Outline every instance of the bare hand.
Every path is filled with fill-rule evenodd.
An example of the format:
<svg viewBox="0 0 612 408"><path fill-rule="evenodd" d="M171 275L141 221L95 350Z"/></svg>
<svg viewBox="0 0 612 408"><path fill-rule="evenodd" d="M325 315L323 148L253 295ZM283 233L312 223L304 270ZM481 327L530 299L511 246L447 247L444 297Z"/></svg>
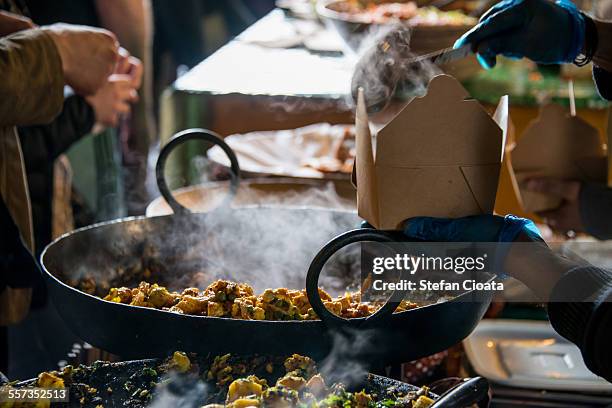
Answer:
<svg viewBox="0 0 612 408"><path fill-rule="evenodd" d="M526 181L525 188L529 191L552 195L559 197L563 199L562 204L556 209L537 213L538 216L542 217L546 224L551 227L554 231L565 233L569 231L580 232L584 232L584 227L581 217L579 199L581 187L581 183L577 181L572 181L547 178L534 178Z"/></svg>
<svg viewBox="0 0 612 408"><path fill-rule="evenodd" d="M16 14L4 11L0 11L0 37L6 36L11 34L17 32L33 28L35 28L35 26L30 19Z"/></svg>
<svg viewBox="0 0 612 408"><path fill-rule="evenodd" d="M138 95L136 89L133 85L133 80L131 76L127 75L112 74L109 78L106 84L103 86L93 95L86 97L87 102L93 107L96 118L96 124L103 128L108 127L117 127L121 114L128 114L131 109L130 104L138 101Z"/></svg>
<svg viewBox="0 0 612 408"><path fill-rule="evenodd" d="M108 77L112 74L118 60L118 43L114 34L106 30L84 26L64 24L55 24L43 28L53 39L62 60L65 81L80 95L92 95L107 82Z"/></svg>
<svg viewBox="0 0 612 408"><path fill-rule="evenodd" d="M128 75L132 78L132 85L137 89L141 88L143 72L143 67L141 62L138 58L131 56L129 52L123 48L119 48L119 58L116 66L114 72L115 74Z"/></svg>

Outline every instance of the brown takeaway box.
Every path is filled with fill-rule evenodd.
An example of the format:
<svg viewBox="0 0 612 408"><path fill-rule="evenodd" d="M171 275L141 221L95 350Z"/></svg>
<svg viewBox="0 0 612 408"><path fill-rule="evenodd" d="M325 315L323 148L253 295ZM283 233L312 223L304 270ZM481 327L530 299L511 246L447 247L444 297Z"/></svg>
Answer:
<svg viewBox="0 0 612 408"><path fill-rule="evenodd" d="M601 182L606 183L606 158L602 142L598 131L579 117L573 116L563 107L551 104L543 107L539 116L527 128L520 139L508 152L510 159L509 171L515 180L514 186L516 195L524 210L528 212L537 212L555 209L560 205L562 200L560 197L531 192L524 190L523 186L526 179L534 177L548 177L560 179Z"/></svg>
<svg viewBox="0 0 612 408"><path fill-rule="evenodd" d="M413 100L378 132L375 153L372 143L363 93L359 95L356 117L356 170L354 174L357 188L358 214L375 227L381 229L399 229L404 220L415 216L456 217L492 213L494 207L504 143L508 120L508 107L507 96L501 99L494 116L490 116L476 100L470 99L468 93L456 79L446 75L438 75L431 80L426 94Z"/></svg>

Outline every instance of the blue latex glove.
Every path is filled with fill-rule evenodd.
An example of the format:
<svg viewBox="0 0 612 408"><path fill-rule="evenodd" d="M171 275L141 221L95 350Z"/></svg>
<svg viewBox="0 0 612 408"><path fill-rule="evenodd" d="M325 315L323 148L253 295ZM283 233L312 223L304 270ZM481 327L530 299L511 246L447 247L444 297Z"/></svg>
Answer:
<svg viewBox="0 0 612 408"><path fill-rule="evenodd" d="M407 220L404 231L407 236L421 240L439 242L496 242L507 243L514 242L520 234L524 233L532 239L539 241L543 241L538 229L531 220L510 215L503 217L491 215L481 215L455 219L424 217L418 217ZM509 245L499 245L495 252L494 268L499 279L504 279L508 277L503 265L507 255Z"/></svg>
<svg viewBox="0 0 612 408"><path fill-rule="evenodd" d="M538 228L531 220L510 215L504 217L492 215L480 215L454 219L445 218L417 217L408 219L404 232L409 237L427 241L442 242L514 242L522 231L533 239L542 241Z"/></svg>
<svg viewBox="0 0 612 408"><path fill-rule="evenodd" d="M477 25L456 41L455 48L471 43L481 65L488 69L495 66L497 55L515 58L526 57L538 63L547 64L554 64L574 61L583 48L585 37L585 23L584 18L575 5L568 0L558 0L554 3L548 0L504 0L487 11L481 18Z"/></svg>

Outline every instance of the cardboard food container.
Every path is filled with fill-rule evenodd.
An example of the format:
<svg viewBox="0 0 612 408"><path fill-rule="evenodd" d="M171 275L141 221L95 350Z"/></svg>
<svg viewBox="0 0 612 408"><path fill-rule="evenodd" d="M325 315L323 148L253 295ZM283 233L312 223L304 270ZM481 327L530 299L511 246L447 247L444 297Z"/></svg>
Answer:
<svg viewBox="0 0 612 408"><path fill-rule="evenodd" d="M359 96L356 117L356 155L354 182L357 188L358 214L378 229L398 229L406 219L418 216L447 217L451 218L492 213L494 207L508 118L508 106L507 97L501 98L495 114L492 118L477 101L469 98L469 94L456 79L446 75L438 75L431 80L426 94L411 101L387 124L377 132L376 150L372 145L364 97L362 91Z"/></svg>
<svg viewBox="0 0 612 408"><path fill-rule="evenodd" d="M527 179L535 177L548 177L557 179L601 182L606 183L606 158L601 138L597 129L578 117L570 115L569 111L558 105L551 104L543 107L538 117L529 125L513 147L508 150L510 172L515 180L513 184L517 198L525 212L539 212L558 208L562 201L561 197L526 191L524 185Z"/></svg>

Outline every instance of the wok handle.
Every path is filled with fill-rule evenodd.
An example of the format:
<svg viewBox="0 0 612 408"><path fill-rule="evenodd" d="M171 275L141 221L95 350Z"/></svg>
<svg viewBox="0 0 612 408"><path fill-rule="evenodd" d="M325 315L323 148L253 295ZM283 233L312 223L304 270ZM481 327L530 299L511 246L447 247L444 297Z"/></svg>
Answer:
<svg viewBox="0 0 612 408"><path fill-rule="evenodd" d="M485 408L489 406L490 398L490 388L488 380L482 377L475 377L466 380L458 384L440 396L429 408L463 408L470 407L474 404L478 404L478 407Z"/></svg>
<svg viewBox="0 0 612 408"><path fill-rule="evenodd" d="M341 329L351 327L356 327L350 322L354 319L346 319L332 313L325 307L318 291L318 284L321 271L328 260L339 250L348 245L358 242L398 242L398 236L392 232L372 229L366 229L362 228L349 231L342 234L329 241L317 254L311 262L306 279L306 286L307 296L311 306L316 314L324 323L329 329ZM374 327L381 321L391 316L404 296L405 292L396 290L390 297L385 304L372 315L362 320L360 327Z"/></svg>
<svg viewBox="0 0 612 408"><path fill-rule="evenodd" d="M177 146L181 145L190 140L199 140L219 146L229 158L231 166L231 177L229 195L226 200L231 200L235 195L238 188L240 176L240 170L237 157L229 145L223 140L221 136L214 132L209 130L197 128L192 128L180 132L176 134L161 148L156 165L156 176L157 184L161 194L174 212L178 214L190 213L190 210L185 207L176 200L168 186L164 172L167 159L170 154Z"/></svg>

